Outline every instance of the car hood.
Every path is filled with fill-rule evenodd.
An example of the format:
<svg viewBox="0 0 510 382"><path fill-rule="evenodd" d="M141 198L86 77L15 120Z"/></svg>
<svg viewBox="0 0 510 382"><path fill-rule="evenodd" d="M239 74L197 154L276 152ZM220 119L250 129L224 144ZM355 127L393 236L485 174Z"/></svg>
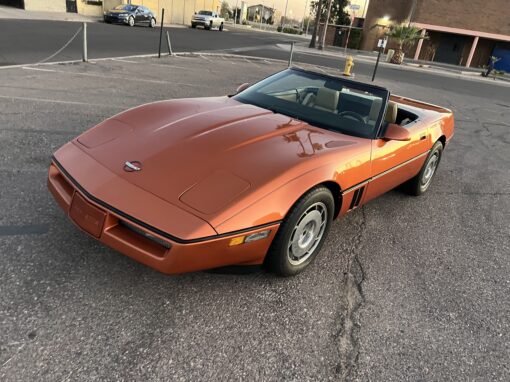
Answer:
<svg viewBox="0 0 510 382"><path fill-rule="evenodd" d="M96 160L120 177L165 200L202 217L213 215L248 194L259 192L271 181L274 188L332 159L328 154L348 146L356 145L358 139L312 127L304 122L251 105L244 104L227 97L214 98L186 99L157 102L132 109L105 121L77 138L75 143ZM141 169L135 172L124 164L127 160Z"/></svg>

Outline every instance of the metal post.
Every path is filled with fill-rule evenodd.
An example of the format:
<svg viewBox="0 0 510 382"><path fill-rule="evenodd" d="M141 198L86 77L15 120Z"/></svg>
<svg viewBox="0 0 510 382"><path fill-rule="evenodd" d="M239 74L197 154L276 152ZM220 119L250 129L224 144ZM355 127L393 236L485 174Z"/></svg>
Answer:
<svg viewBox="0 0 510 382"><path fill-rule="evenodd" d="M380 46L376 62L374 69L373 75L372 78L372 82L374 81L380 59L381 54L383 49L385 48L381 47Z"/></svg>
<svg viewBox="0 0 510 382"><path fill-rule="evenodd" d="M346 41L344 50L344 54L347 54L347 50L350 36L352 26L354 18L353 18L350 23L349 25L347 37L346 36Z"/></svg>
<svg viewBox="0 0 510 382"><path fill-rule="evenodd" d="M288 64L289 69L292 65L293 54L294 46L295 43L293 42L291 42L290 52Z"/></svg>
<svg viewBox="0 0 510 382"><path fill-rule="evenodd" d="M162 9L161 22L160 34L159 43L158 58L161 58L161 47L162 37L164 21L164 8Z"/></svg>
<svg viewBox="0 0 510 382"><path fill-rule="evenodd" d="M83 62L88 62L87 40L87 23L84 22L83 25L83 47L82 58Z"/></svg>
<svg viewBox="0 0 510 382"><path fill-rule="evenodd" d="M170 31L166 31L166 36L168 48L169 54L171 57L173 54L171 43L169 32Z"/></svg>

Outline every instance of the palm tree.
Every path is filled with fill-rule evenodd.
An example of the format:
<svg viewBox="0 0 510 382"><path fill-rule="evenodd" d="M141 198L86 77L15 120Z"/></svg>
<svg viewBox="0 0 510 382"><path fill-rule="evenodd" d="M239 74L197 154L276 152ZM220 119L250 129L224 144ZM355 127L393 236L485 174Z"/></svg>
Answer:
<svg viewBox="0 0 510 382"><path fill-rule="evenodd" d="M421 33L421 29L403 24L399 25L394 25L386 34L390 39L394 40L397 44L397 48L391 60L391 63L398 64L402 64L404 57L404 47L410 46L416 41L420 39L428 39L428 35L422 36Z"/></svg>

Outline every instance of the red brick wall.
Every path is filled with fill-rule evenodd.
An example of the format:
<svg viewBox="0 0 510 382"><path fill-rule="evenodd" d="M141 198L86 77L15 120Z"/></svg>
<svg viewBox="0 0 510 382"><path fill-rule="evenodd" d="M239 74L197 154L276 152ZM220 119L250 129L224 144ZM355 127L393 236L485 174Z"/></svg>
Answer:
<svg viewBox="0 0 510 382"><path fill-rule="evenodd" d="M480 31L506 35L510 35L510 0L418 0L416 11L412 20L421 23L445 26L464 29Z"/></svg>
<svg viewBox="0 0 510 382"><path fill-rule="evenodd" d="M416 0L417 4L412 21L420 23L444 26L506 35L510 35L510 0ZM365 22L362 49L367 50L374 50L378 40L384 33L384 28L376 25L384 15L390 16L392 24L408 21L412 6L414 0L372 0L369 5Z"/></svg>

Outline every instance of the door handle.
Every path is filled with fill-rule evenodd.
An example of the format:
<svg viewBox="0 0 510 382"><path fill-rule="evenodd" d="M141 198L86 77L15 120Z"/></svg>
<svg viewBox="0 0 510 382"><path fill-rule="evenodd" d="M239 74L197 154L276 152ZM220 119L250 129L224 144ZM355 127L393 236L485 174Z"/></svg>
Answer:
<svg viewBox="0 0 510 382"><path fill-rule="evenodd" d="M424 135L422 135L420 136L420 140L425 140L427 136L426 135L425 133Z"/></svg>

